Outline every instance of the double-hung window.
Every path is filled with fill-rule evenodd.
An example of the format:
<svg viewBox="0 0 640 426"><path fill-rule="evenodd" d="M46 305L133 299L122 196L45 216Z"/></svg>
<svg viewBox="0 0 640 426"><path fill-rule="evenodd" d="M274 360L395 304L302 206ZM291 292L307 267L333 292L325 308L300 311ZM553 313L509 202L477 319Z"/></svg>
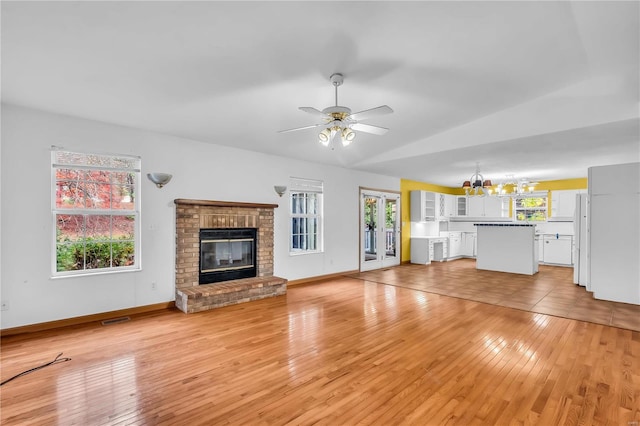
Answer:
<svg viewBox="0 0 640 426"><path fill-rule="evenodd" d="M52 276L65 276L140 269L139 215L139 205L140 158L122 155L92 154L67 151L55 148L52 151L52 218L54 223Z"/></svg>
<svg viewBox="0 0 640 426"><path fill-rule="evenodd" d="M323 182L315 180L296 178L291 178L289 191L290 197L290 254L297 254L319 252L323 251L322 242L322 212Z"/></svg>

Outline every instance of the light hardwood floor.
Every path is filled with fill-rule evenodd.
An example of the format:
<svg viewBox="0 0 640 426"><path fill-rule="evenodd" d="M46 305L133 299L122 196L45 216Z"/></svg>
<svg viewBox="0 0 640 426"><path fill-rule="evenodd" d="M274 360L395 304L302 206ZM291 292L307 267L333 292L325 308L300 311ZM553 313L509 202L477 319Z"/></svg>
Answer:
<svg viewBox="0 0 640 426"><path fill-rule="evenodd" d="M2 338L2 381L19 372L53 359L59 352L73 359L21 377L0 387L2 425L46 424L75 425L130 424L168 425L303 424L347 425L364 424L468 425L537 424L604 424L634 426L640 423L640 333L631 330L494 305L350 277L291 288L285 296L188 315L172 310L132 317L131 321L105 326L98 323ZM487 277L500 282L502 273ZM402 267L408 273L415 269Z"/></svg>

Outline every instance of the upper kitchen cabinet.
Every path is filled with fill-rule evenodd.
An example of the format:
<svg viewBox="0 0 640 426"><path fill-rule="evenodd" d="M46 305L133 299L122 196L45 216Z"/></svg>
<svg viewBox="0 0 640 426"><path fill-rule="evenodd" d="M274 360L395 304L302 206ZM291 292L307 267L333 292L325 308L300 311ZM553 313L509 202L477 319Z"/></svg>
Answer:
<svg viewBox="0 0 640 426"><path fill-rule="evenodd" d="M456 215L456 197L452 195L446 194L436 193L436 215L439 219L444 220L448 219Z"/></svg>
<svg viewBox="0 0 640 426"><path fill-rule="evenodd" d="M467 197L465 196L455 196L454 216L467 216Z"/></svg>
<svg viewBox="0 0 640 426"><path fill-rule="evenodd" d="M473 217L479 217L484 216L484 198L478 197L469 197L467 200L467 210L468 216Z"/></svg>
<svg viewBox="0 0 640 426"><path fill-rule="evenodd" d="M508 205L509 199L500 197L491 196L481 197L473 196L467 198L467 212L469 217L484 217L499 218L508 217L509 208Z"/></svg>
<svg viewBox="0 0 640 426"><path fill-rule="evenodd" d="M416 190L414 191L410 191L410 199L411 221L416 222L434 221L436 218L436 193Z"/></svg>
<svg viewBox="0 0 640 426"><path fill-rule="evenodd" d="M555 191L551 191L551 211L550 216L551 220L562 221L560 220L572 221L574 215L576 200L576 195L580 193L584 193L587 191L581 190L557 190Z"/></svg>
<svg viewBox="0 0 640 426"><path fill-rule="evenodd" d="M484 216L489 217L505 217L504 211L504 207L505 202L508 203L508 199L500 197L492 197L484 197ZM507 209L507 216L508 214L508 207Z"/></svg>

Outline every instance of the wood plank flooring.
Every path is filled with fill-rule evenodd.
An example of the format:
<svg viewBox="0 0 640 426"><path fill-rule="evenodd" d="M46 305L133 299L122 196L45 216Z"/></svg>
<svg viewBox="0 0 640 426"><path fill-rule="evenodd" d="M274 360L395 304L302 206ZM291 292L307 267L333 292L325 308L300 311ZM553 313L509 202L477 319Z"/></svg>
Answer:
<svg viewBox="0 0 640 426"><path fill-rule="evenodd" d="M0 388L0 422L4 425L264 425L300 425L413 424L418 425L601 424L632 426L640 425L640 332L462 299L413 289L348 277L293 287L284 296L188 315L172 310L130 317L131 321L105 326L97 323L2 338L1 380L53 359L60 352L73 360L39 370L9 382Z"/></svg>

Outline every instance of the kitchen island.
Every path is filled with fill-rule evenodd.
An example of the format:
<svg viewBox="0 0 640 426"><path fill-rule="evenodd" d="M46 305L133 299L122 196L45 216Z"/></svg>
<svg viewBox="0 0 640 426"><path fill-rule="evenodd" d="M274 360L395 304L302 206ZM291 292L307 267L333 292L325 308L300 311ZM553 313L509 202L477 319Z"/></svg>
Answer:
<svg viewBox="0 0 640 426"><path fill-rule="evenodd" d="M477 231L477 246L476 269L532 275L538 272L537 245L535 239L535 225L531 224L475 224Z"/></svg>

